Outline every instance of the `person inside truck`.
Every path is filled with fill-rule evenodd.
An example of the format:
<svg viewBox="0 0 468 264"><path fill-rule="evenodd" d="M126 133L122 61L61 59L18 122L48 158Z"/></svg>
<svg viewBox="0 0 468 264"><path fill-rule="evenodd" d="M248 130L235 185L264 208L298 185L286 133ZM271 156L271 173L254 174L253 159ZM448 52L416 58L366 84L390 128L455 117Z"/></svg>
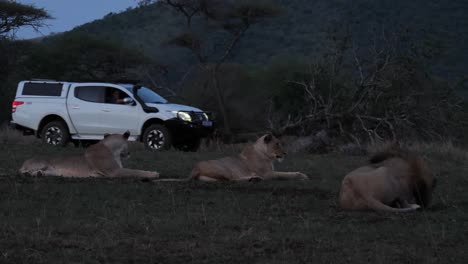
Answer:
<svg viewBox="0 0 468 264"><path fill-rule="evenodd" d="M121 98L121 92L117 89L113 89L113 90L110 97L108 99L108 103L119 104L124 104L124 99Z"/></svg>

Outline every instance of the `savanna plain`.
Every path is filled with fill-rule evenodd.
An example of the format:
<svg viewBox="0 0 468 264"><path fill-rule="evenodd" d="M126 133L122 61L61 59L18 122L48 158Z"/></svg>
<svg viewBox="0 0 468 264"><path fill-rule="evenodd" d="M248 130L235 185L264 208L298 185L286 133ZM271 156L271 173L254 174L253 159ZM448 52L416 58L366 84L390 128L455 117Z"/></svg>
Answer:
<svg viewBox="0 0 468 264"><path fill-rule="evenodd" d="M55 148L35 143L18 142L11 139L4 139L0 147L0 263L468 263L468 194L466 190L468 169L466 152L449 144L416 146L426 157L438 180L431 209L405 214L342 211L336 204L341 181L347 172L366 163L366 155L352 155L336 152L321 154L296 153L288 155L283 163L276 164L276 169L283 171L300 171L312 178L307 181L282 181L230 183L172 182L155 182L133 179L114 179L104 178L70 179L40 177L32 178L18 175L16 171L24 160L35 155L68 155L82 153L83 149L71 147ZM126 167L159 171L162 178L186 178L195 162L239 153L240 146L225 146L192 153L173 151L154 153L143 150L140 145L133 145Z"/></svg>

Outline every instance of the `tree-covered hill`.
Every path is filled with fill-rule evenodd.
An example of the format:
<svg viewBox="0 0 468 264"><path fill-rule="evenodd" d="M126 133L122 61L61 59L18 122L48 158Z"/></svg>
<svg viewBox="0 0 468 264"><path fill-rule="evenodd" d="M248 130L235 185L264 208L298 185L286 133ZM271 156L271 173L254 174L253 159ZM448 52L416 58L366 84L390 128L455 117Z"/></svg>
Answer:
<svg viewBox="0 0 468 264"><path fill-rule="evenodd" d="M253 26L236 48L230 61L251 64L263 64L278 56L304 56L312 58L329 50L330 37L341 37L348 32L355 46L361 48L371 47L376 35L384 33L391 35L405 33L410 41L408 45L414 45L426 56L434 56L431 64L438 74L453 80L467 75L468 53L464 51L468 41L468 19L466 15L468 8L468 2L463 0L446 1L434 0L383 0L379 1L367 0L346 1L342 0L275 0L282 7L280 15ZM184 21L180 15L166 7L157 4L135 8L118 14L109 14L102 19L78 27L74 31L90 34L100 38L114 40L140 50L161 64L170 66L174 69L183 69L182 65L189 64L196 61L188 51L165 44L170 38L183 31ZM213 42L216 37L212 35L203 41Z"/></svg>

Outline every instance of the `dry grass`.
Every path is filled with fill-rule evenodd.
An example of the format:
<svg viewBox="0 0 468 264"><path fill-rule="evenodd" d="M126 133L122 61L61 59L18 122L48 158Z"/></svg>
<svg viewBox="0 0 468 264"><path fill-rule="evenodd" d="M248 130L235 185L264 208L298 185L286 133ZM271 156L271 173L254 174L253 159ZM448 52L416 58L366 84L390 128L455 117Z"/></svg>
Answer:
<svg viewBox="0 0 468 264"><path fill-rule="evenodd" d="M40 143L40 140L38 139L34 136L25 136L19 131L15 129L10 128L7 124L5 124L0 127L0 142L3 144L12 144L27 145Z"/></svg>
<svg viewBox="0 0 468 264"><path fill-rule="evenodd" d="M221 141L221 140L217 139L213 140L203 139L199 149L198 152L211 152L222 151L235 152L239 152L248 144L252 144L253 142L254 141L247 143L240 143L226 144Z"/></svg>
<svg viewBox="0 0 468 264"><path fill-rule="evenodd" d="M320 155L302 153L289 155L283 163L277 164L276 169L284 171L300 171L320 179L301 182L272 181L255 183L215 183L183 182L177 183L145 182L129 179L64 179L49 177L29 178L16 175L16 171L21 162L35 155L57 156L83 153L83 149L70 147L62 148L40 145L0 144L0 168L6 175L0 177L0 244L0 263L253 263L467 263L468 255L465 250L468 197L465 191L467 167L451 160L462 157L457 148L448 143L444 145L433 144L412 146L444 160L435 159L431 166L441 167L440 183L436 190L433 208L412 214L391 214L368 212L348 212L340 210L337 205L337 197L343 175L366 162L365 156L350 156L339 152ZM144 151L141 143L131 143L132 154L127 167L159 171L164 178L186 178L194 164L201 160L212 159L238 153L242 145L219 145L222 151L200 151L195 154L177 151L153 152Z"/></svg>
<svg viewBox="0 0 468 264"><path fill-rule="evenodd" d="M446 141L428 142L414 142L404 141L396 143L391 141L377 141L372 144L366 144L360 145L353 143L335 145L335 142L330 142L326 148L328 152L334 152L354 156L362 156L367 155L387 149L393 145L396 144L400 147L416 153L428 159L434 159L442 161L446 160L448 161L462 163L468 161L468 150L465 149L454 144L453 141L447 140ZM317 148L312 147L315 143L313 137L282 137L283 144L288 153L300 153L304 154L308 153L319 154L324 152L317 151ZM221 150L226 149L226 147L220 147L216 150Z"/></svg>

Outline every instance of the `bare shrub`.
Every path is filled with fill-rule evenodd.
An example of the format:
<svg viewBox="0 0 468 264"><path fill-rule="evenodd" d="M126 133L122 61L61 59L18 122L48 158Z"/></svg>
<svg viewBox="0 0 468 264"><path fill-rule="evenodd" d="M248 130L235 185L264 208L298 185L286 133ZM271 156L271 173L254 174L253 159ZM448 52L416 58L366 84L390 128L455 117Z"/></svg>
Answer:
<svg viewBox="0 0 468 264"><path fill-rule="evenodd" d="M314 153L326 153L330 151L334 148L331 139L328 134L325 130L321 130L314 134L315 135L308 136L292 137L294 136L282 137L287 139L285 141L283 138L283 143L288 153L297 153L301 152Z"/></svg>
<svg viewBox="0 0 468 264"><path fill-rule="evenodd" d="M466 162L468 159L468 151L462 148L455 146L452 141L448 140L443 142L419 142L408 144L409 149L419 153L423 153L428 156L436 158L440 160L449 160L459 162Z"/></svg>
<svg viewBox="0 0 468 264"><path fill-rule="evenodd" d="M308 147L312 144L314 140L312 136L308 136L300 137L289 136L282 139L284 145L287 152L290 153L298 153L307 151Z"/></svg>
<svg viewBox="0 0 468 264"><path fill-rule="evenodd" d="M335 52L318 61L311 63L301 71L290 74L277 89L271 103L271 109L268 122L271 130L309 135L323 129L327 130L331 136L345 142L353 142L358 145L368 142L373 143L377 141L402 139L439 140L456 137L466 115L462 106L462 101L448 84L429 76L414 54L401 47L399 36L383 33L377 35L373 46L366 48L359 48L354 45L337 45Z"/></svg>
<svg viewBox="0 0 468 264"><path fill-rule="evenodd" d="M340 152L349 155L364 155L367 153L367 149L361 145L354 143L347 143L337 147L338 152Z"/></svg>
<svg viewBox="0 0 468 264"><path fill-rule="evenodd" d="M394 145L396 145L400 147L419 154L426 157L433 158L439 160L448 160L458 162L464 162L468 161L468 151L460 147L455 146L451 140L445 140L447 141L431 142L411 142L407 141L405 142L387 141L383 142L379 142L372 144L367 144L366 151L369 153L374 153L379 152L385 150Z"/></svg>

